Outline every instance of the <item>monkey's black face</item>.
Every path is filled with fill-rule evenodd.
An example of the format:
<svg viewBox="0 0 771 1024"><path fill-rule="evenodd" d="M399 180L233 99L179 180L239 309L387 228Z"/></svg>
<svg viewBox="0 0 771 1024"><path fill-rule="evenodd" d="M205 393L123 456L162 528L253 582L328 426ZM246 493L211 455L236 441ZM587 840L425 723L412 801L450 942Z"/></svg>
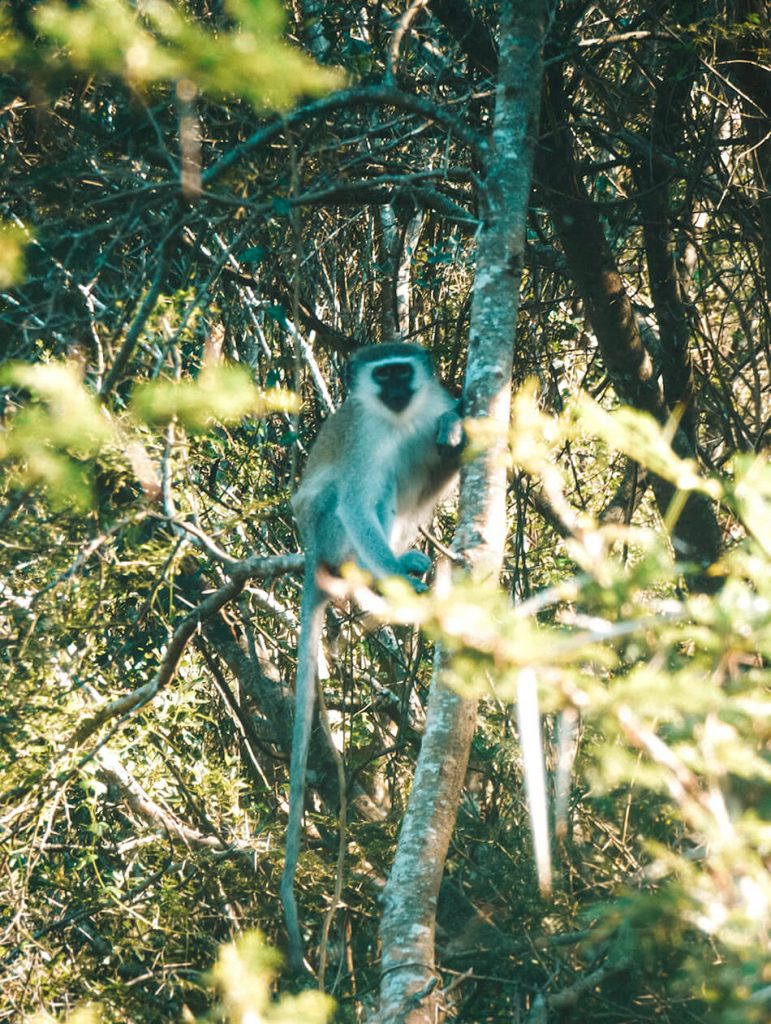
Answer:
<svg viewBox="0 0 771 1024"><path fill-rule="evenodd" d="M397 413L404 411L409 404L414 394L414 364L410 361L395 361L376 366L372 372L372 377L379 389L378 397L388 408Z"/></svg>

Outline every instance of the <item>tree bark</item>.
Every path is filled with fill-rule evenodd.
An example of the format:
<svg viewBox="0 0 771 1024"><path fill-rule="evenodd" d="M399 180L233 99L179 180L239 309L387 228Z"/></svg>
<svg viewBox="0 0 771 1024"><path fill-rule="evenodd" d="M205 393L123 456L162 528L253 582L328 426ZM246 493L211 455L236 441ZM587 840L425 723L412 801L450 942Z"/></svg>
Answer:
<svg viewBox="0 0 771 1024"><path fill-rule="evenodd" d="M542 73L542 50L547 21L548 0L504 1L501 14L500 59L492 149L486 169L472 309L468 362L464 393L465 413L471 417L491 417L505 429L509 421L512 364ZM476 701L451 693L440 682L446 655L438 651L423 743L391 873L385 891L380 933L382 950L379 1022L433 1023L442 1005L434 964L435 913L444 864L464 780L476 716ZM481 577L500 572L506 532L506 473L499 443L465 467L461 479L460 518L454 545L474 574Z"/></svg>

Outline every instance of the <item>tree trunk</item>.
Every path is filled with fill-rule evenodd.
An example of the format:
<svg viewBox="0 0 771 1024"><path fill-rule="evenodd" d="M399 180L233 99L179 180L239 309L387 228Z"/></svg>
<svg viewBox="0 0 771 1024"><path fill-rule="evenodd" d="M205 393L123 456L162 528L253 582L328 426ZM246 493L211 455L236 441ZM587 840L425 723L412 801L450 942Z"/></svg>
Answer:
<svg viewBox="0 0 771 1024"><path fill-rule="evenodd" d="M542 49L547 20L547 0L505 1L502 5L500 36L500 65L492 146L487 168L472 307L469 353L464 393L465 411L469 417L491 417L504 428L508 426L512 364L542 72ZM423 743L391 873L385 891L380 933L382 949L379 1022L432 1023L443 1005L434 967L435 912L445 859L463 785L476 718L476 702L451 693L440 683L445 657L438 651ZM506 474L499 446L488 450L464 468L461 482L460 517L454 545L476 576L496 575L501 567L506 530Z"/></svg>
<svg viewBox="0 0 771 1024"><path fill-rule="evenodd" d="M734 5L729 21L730 29L726 39L721 41L719 50L728 78L738 86L738 97L743 109L743 125L747 135L747 154L751 156L755 180L755 197L759 218L759 234L758 245L766 296L766 331L771 327L771 134L768 127L771 116L771 69L765 55L768 51L767 9L764 0L739 0Z"/></svg>

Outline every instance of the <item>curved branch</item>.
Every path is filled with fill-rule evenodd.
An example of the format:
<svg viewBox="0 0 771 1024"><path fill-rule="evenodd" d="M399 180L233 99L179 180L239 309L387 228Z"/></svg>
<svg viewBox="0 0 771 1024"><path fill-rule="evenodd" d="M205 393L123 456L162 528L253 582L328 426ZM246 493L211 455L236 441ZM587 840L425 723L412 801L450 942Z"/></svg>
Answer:
<svg viewBox="0 0 771 1024"><path fill-rule="evenodd" d="M242 591L249 578L270 578L284 573L300 571L305 560L302 555L287 555L266 558L255 556L237 563L227 569L231 579L205 599L183 618L174 631L155 674L148 682L126 694L102 705L82 721L69 740L69 745L80 745L109 720L132 713L152 700L175 676L181 659L189 642L204 620L210 618Z"/></svg>
<svg viewBox="0 0 771 1024"><path fill-rule="evenodd" d="M585 303L604 363L619 399L634 408L648 412L662 424L667 423L670 415L652 358L643 341L639 324L600 218L599 209L589 196L574 155L572 138L566 126L566 103L560 69L552 65L547 75L547 99L544 116L550 128L540 141L536 164L538 183L549 206L571 275ZM721 545L721 534L715 510L706 495L691 494L672 528L672 540L679 559L696 564L696 570L688 577L693 588L709 591L719 586L719 579L703 571L718 557ZM677 494L674 487L659 477L651 476L651 483L661 515L665 518ZM692 457L696 454L685 431L676 429L672 447L680 457Z"/></svg>
<svg viewBox="0 0 771 1024"><path fill-rule="evenodd" d="M337 92L321 99L304 105L261 128L228 152L201 175L202 185L207 186L250 152L268 142L294 124L321 117L333 111L357 106L382 105L392 106L409 113L414 113L434 122L452 134L481 158L485 156L488 147L486 140L447 110L430 100L408 93L389 85L370 85Z"/></svg>

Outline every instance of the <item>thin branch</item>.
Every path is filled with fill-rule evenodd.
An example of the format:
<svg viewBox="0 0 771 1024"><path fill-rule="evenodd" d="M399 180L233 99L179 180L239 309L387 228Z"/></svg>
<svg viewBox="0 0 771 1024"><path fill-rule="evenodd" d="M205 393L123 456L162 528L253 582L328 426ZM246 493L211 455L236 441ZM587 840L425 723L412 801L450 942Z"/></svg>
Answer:
<svg viewBox="0 0 771 1024"><path fill-rule="evenodd" d="M242 565L242 561L230 555L217 545L215 541L201 529L189 521L179 519L175 514L164 514L149 512L147 516L155 520L170 524L178 532L189 534L208 555L216 561L223 565L226 571L238 571Z"/></svg>
<svg viewBox="0 0 771 1024"><path fill-rule="evenodd" d="M393 33L387 53L386 72L386 82L394 83L398 63L400 46L404 37L409 30L412 23L420 12L428 6L429 0L414 0L402 15Z"/></svg>
<svg viewBox="0 0 771 1024"><path fill-rule="evenodd" d="M235 146L202 174L202 185L207 186L250 152L268 142L294 124L311 119L321 117L331 112L351 107L373 105L390 105L404 111L417 114L447 130L483 160L489 146L485 139L444 108L427 99L407 93L391 85L370 85L339 92L302 106L256 131L241 143Z"/></svg>
<svg viewBox="0 0 771 1024"><path fill-rule="evenodd" d="M328 413L335 412L335 404L329 392L326 382L316 359L312 346L292 321L284 315L283 321L286 328L300 350L302 357L309 367L317 390Z"/></svg>
<svg viewBox="0 0 771 1024"><path fill-rule="evenodd" d="M155 306L165 279L170 257L171 242L179 227L179 223L176 219L162 240L156 254L157 263L154 277L127 332L121 347L105 377L99 392L101 397L105 397L120 379L133 353L143 329Z"/></svg>
<svg viewBox="0 0 771 1024"><path fill-rule="evenodd" d="M559 992L547 996L546 1001L548 1008L553 1011L565 1009L575 1004L581 996L597 987L610 977L624 970L629 966L632 956L631 951L623 950L617 955L610 955L608 960L595 970L581 977L572 985Z"/></svg>
<svg viewBox="0 0 771 1024"><path fill-rule="evenodd" d="M224 851L229 849L229 845L216 835L207 835L201 832L158 804L124 766L116 752L105 746L98 751L96 758L108 780L117 786L127 803L136 814L154 827L163 829L170 838L180 840L190 847Z"/></svg>
<svg viewBox="0 0 771 1024"><path fill-rule="evenodd" d="M320 944L319 971L319 987L323 992L327 960L329 932L336 912L341 903L347 841L347 818L348 814L347 783L343 759L335 744L328 713L323 694L323 689L319 679L317 687L319 706L319 719L327 741L327 745L335 764L339 790L339 814L338 853L333 896L323 922Z"/></svg>
<svg viewBox="0 0 771 1024"><path fill-rule="evenodd" d="M163 687L173 679L189 642L203 621L211 617L242 591L248 579L253 577L270 578L286 573L300 571L305 560L300 554L262 558L258 556L242 561L228 570L231 579L211 594L184 617L174 631L155 674L148 682L130 692L104 704L83 720L67 743L71 746L81 744L105 723L111 719L133 713L154 698Z"/></svg>
<svg viewBox="0 0 771 1024"><path fill-rule="evenodd" d="M55 588L81 570L85 564L105 543L118 534L127 526L137 524L153 514L145 511L123 517L111 527L98 534L83 546L68 568L34 594L30 603L32 607L47 593Z"/></svg>

